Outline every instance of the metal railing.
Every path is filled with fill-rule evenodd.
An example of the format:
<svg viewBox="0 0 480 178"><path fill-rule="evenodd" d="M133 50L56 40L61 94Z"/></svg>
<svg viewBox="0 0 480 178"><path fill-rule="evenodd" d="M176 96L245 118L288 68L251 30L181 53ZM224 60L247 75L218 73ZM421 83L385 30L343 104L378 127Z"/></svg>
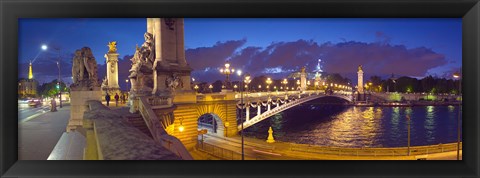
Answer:
<svg viewBox="0 0 480 178"><path fill-rule="evenodd" d="M447 144L443 144L424 146L414 146L410 147L410 155L408 152L408 147L382 148L353 148L331 147L326 147L313 145L309 145L291 144L290 150L293 151L311 153L315 153L327 155L348 156L405 156L424 155L436 153L440 153L453 151L457 151L457 143L451 143ZM460 143L460 149L462 149L462 143Z"/></svg>

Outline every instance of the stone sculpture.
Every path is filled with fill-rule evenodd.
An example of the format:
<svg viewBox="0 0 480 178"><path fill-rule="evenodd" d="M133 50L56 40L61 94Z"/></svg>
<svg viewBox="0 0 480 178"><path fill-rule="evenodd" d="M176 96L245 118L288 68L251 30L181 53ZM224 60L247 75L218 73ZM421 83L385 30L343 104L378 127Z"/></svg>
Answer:
<svg viewBox="0 0 480 178"><path fill-rule="evenodd" d="M72 67L72 71L73 83L77 83L79 81L83 80L84 71L85 69L83 60L81 56L82 56L82 52L81 50L77 50L75 51L75 55L73 58Z"/></svg>
<svg viewBox="0 0 480 178"><path fill-rule="evenodd" d="M129 77L131 82L132 90L134 91L138 89L142 90L143 89L148 90L153 87L153 82L151 77L144 77L148 75L152 75L153 71L153 66L155 58L154 55L155 54L154 47L153 35L147 32L144 34L145 42L139 48L137 45L133 58L129 59L132 61L132 66L129 71L130 73Z"/></svg>
<svg viewBox="0 0 480 178"><path fill-rule="evenodd" d="M73 58L72 74L73 78L73 83L70 87L77 88L79 87L84 88L88 88L92 89L94 87L98 87L99 85L97 74L98 69L97 68L97 64L92 52L90 48L88 47L83 47L82 49L76 50L75 55Z"/></svg>

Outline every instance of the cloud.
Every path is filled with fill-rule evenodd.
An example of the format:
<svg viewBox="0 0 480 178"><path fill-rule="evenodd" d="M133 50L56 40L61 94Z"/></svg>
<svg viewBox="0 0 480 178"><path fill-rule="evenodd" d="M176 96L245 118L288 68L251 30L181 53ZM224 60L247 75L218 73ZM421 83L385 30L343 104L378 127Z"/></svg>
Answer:
<svg viewBox="0 0 480 178"><path fill-rule="evenodd" d="M324 71L330 73L338 73L347 75L354 74L357 70L358 65L362 65L367 75L389 75L393 73L396 75L417 76L424 76L428 70L448 63L443 54L436 53L430 49L423 47L408 49L402 45L392 45L384 43L368 43L352 41L336 43L336 44L328 42L320 44L312 40L300 40L289 42L275 42L263 48L252 46L243 47L245 40L237 41L217 42L217 44L211 47L206 47L187 50L187 60L192 68L204 72L197 72L196 75L205 75L205 78L211 78L212 73L206 72L208 68L215 70L223 65L224 59L231 59L232 66L254 75L268 75L277 76L283 72L283 77L294 71L298 71L302 66L306 66L309 71L315 70L318 59L321 58ZM379 32L377 36L387 38L384 34ZM237 45L230 45L228 49L226 46L233 43Z"/></svg>
<svg viewBox="0 0 480 178"><path fill-rule="evenodd" d="M328 73L339 73L345 76L355 77L358 65L363 65L366 76L376 75L385 76L393 74L408 76L425 76L428 70L450 63L445 56L425 47L409 48L403 45L394 45L375 42L369 43L350 41L335 43L328 42L318 43L312 40L301 40L286 42L274 42L265 47L245 46L247 39L218 42L212 46L189 49L185 51L187 61L193 69L192 76L198 80L211 82L224 79L218 70L228 58L232 66L254 76L265 75L277 78L283 78L292 72L297 71L304 65L308 71L314 71L320 57L322 61L322 70ZM34 65L34 75L54 79L58 74L56 63L48 60L38 60ZM119 84L122 88L126 87L125 79L127 79L131 65L131 54L119 59ZM71 77L71 58L62 60L62 76ZM28 77L28 63L19 64L19 77ZM106 75L106 66L103 64L98 67L100 80ZM383 33L377 33L378 36L385 37ZM232 76L232 80L238 80L237 76ZM96 59L100 61L105 59Z"/></svg>
<svg viewBox="0 0 480 178"><path fill-rule="evenodd" d="M210 47L204 47L192 49L187 49L185 53L187 59L190 65L196 70L203 70L208 67L214 67L218 66L218 68L222 64L233 55L238 48L242 46L246 43L246 39L241 40L235 40L223 42L218 42L214 45Z"/></svg>

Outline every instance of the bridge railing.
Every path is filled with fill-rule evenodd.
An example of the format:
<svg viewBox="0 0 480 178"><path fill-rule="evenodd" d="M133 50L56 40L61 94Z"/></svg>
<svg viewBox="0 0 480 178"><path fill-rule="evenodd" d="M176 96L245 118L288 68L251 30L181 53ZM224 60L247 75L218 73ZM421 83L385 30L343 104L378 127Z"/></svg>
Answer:
<svg viewBox="0 0 480 178"><path fill-rule="evenodd" d="M314 153L330 155L345 156L408 156L408 147L382 148L353 148L331 147L324 147L315 145L311 145L291 144L290 150L293 151L310 153ZM410 156L419 155L426 155L436 153L440 153L453 151L457 151L457 143L450 143L448 144L443 144L424 146L414 146L410 147ZM460 149L462 149L462 143L460 143Z"/></svg>
<svg viewBox="0 0 480 178"><path fill-rule="evenodd" d="M224 148L207 143L200 140L197 140L196 149L216 157L220 159L229 160L240 160L242 159L242 155L240 151L235 151ZM256 155L246 154L244 155L245 160L257 160L262 159L262 158Z"/></svg>

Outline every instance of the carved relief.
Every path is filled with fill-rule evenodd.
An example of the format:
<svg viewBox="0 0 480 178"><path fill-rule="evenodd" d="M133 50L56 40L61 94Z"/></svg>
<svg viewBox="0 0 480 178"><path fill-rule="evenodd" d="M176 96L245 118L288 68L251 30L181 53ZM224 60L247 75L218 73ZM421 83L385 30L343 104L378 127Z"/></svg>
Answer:
<svg viewBox="0 0 480 178"><path fill-rule="evenodd" d="M170 30L174 30L175 19L171 18L164 18L164 21L167 26L169 29Z"/></svg>

